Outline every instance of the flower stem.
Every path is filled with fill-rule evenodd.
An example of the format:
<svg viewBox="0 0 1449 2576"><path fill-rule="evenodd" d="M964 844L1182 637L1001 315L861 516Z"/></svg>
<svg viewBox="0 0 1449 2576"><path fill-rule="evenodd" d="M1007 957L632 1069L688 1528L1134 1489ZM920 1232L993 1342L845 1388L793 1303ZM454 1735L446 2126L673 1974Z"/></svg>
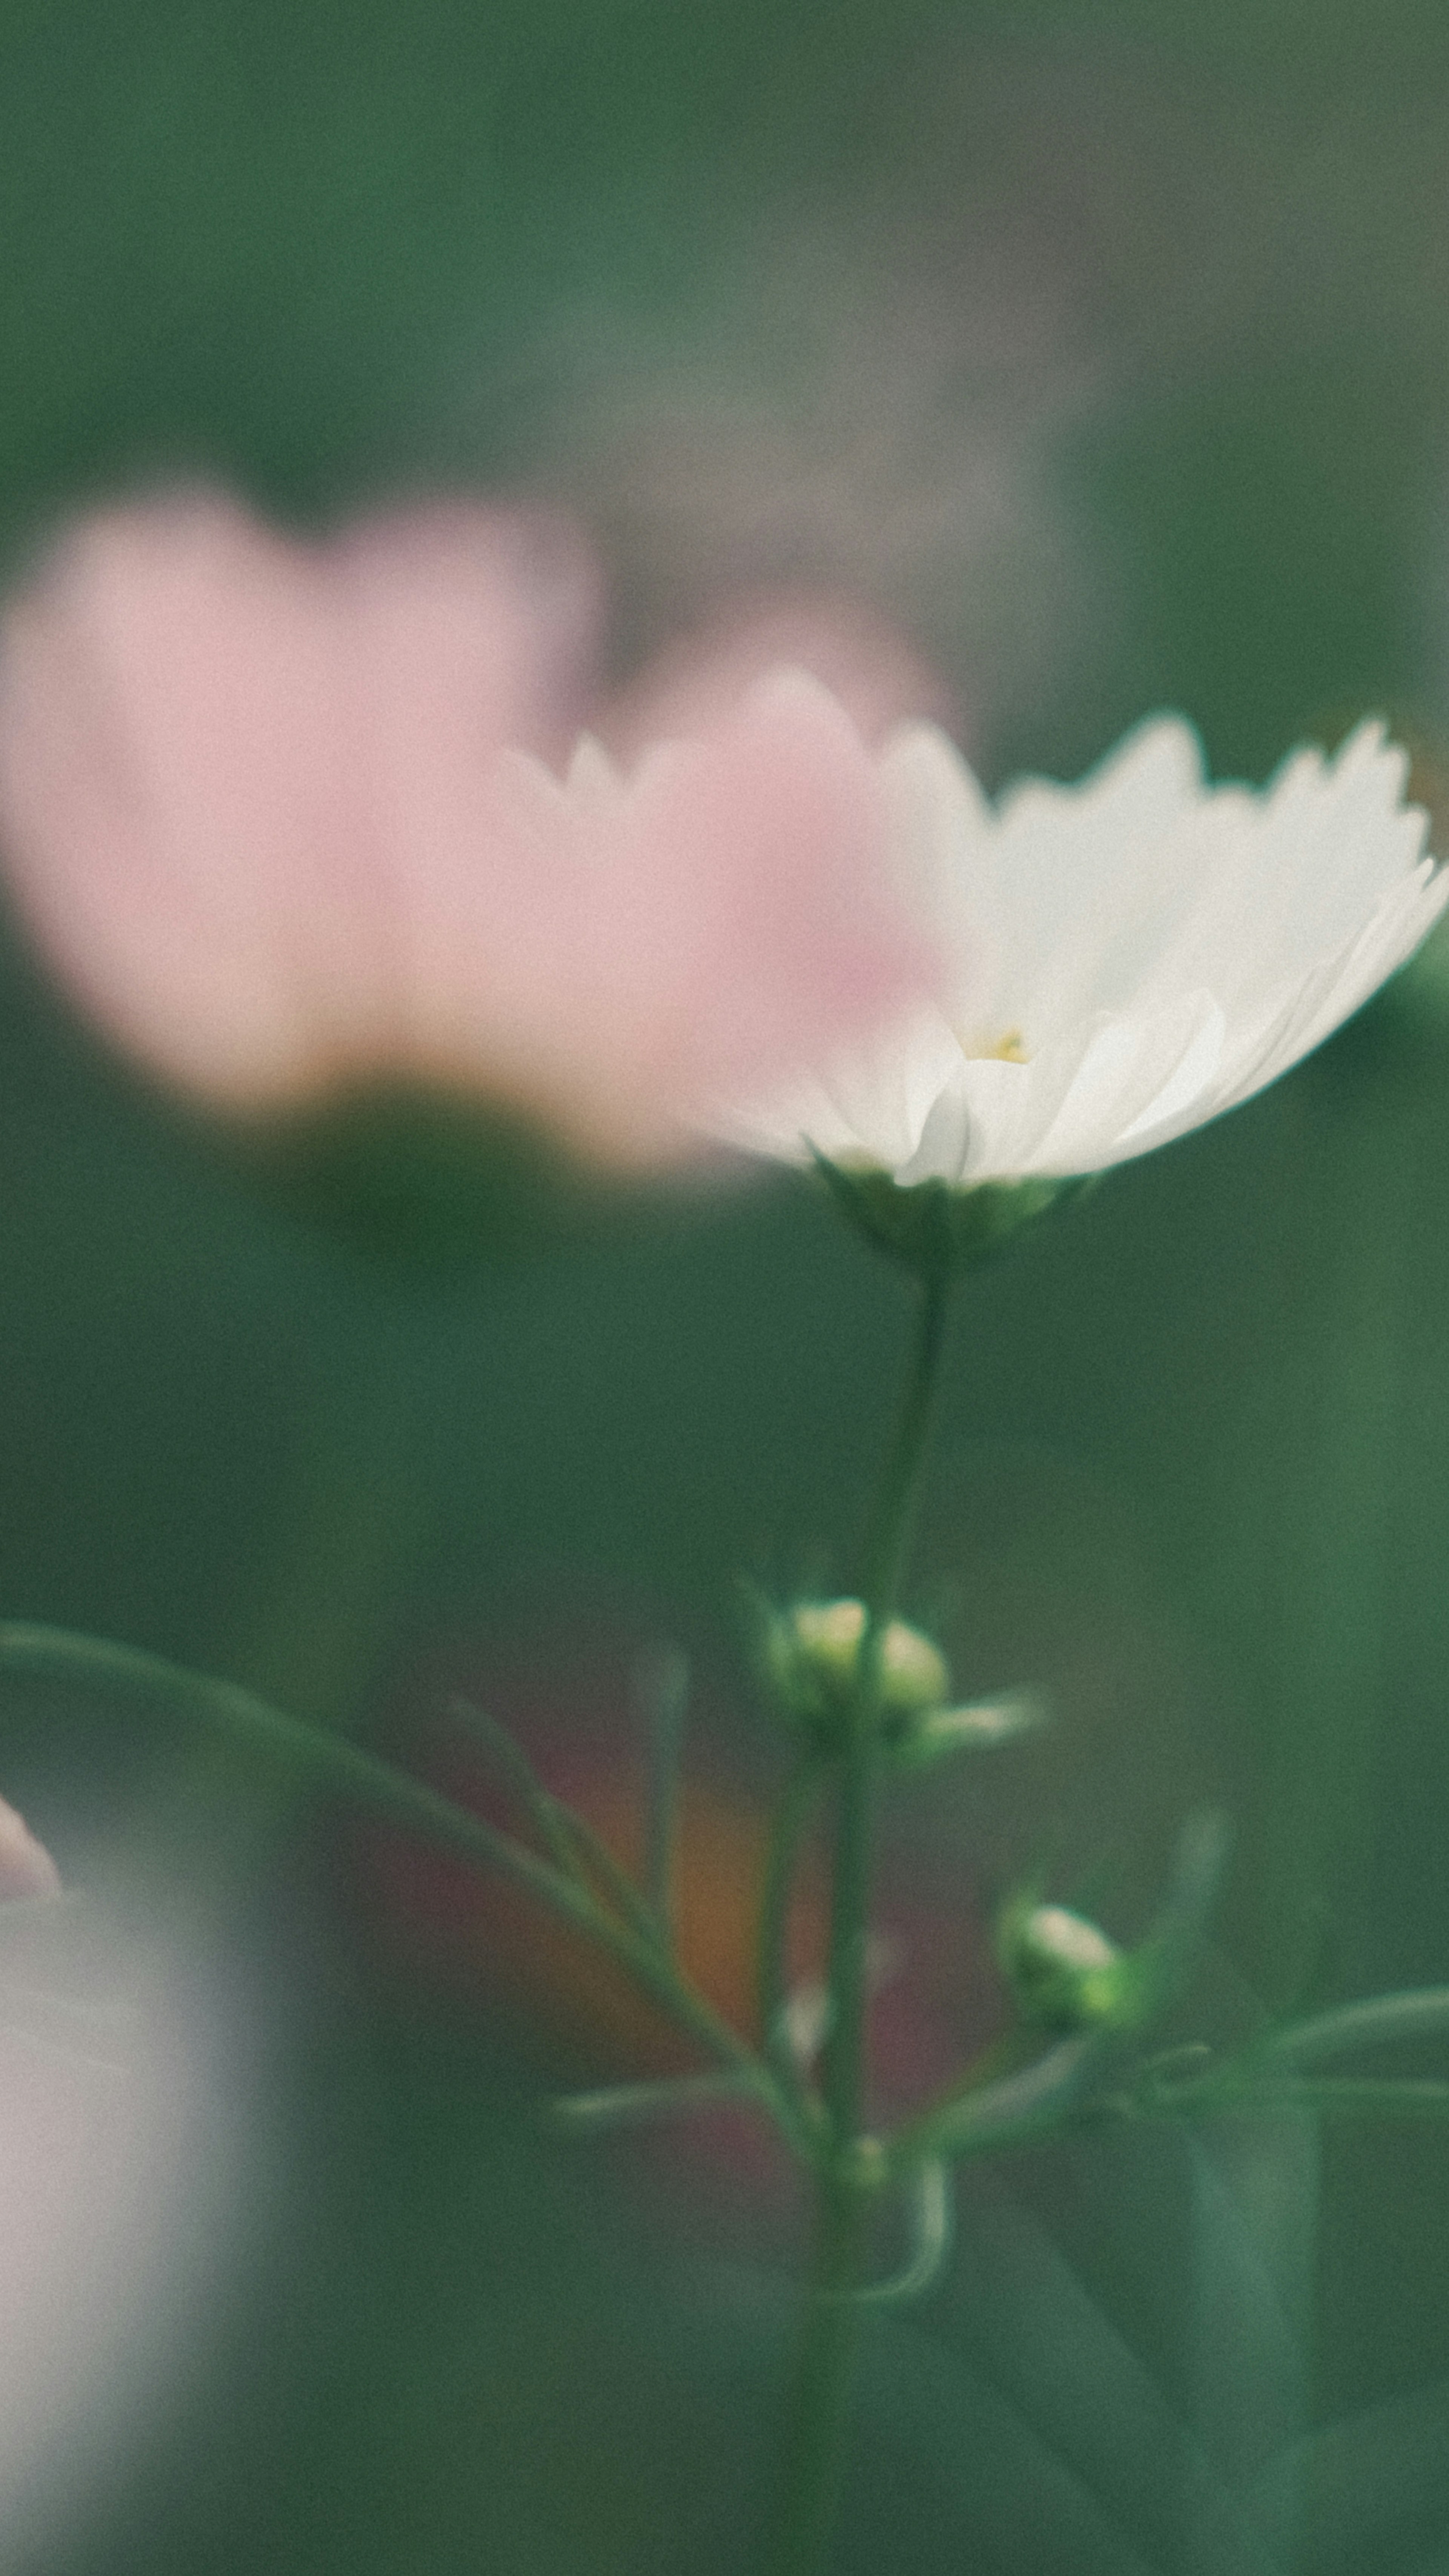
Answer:
<svg viewBox="0 0 1449 2576"><path fill-rule="evenodd" d="M894 1437L886 1462L866 1552L863 1628L853 1698L840 1758L835 1823L828 1981L829 2017L823 2073L828 2133L814 2166L814 2245L765 2558L768 2576L822 2576L829 2559L846 2456L851 2384L862 2315L860 2297L870 2199L869 2168L860 2154L866 2093L867 1958L881 1641L894 1612L923 1468L945 1334L951 1272L943 1262L924 1271L915 1340Z"/></svg>
<svg viewBox="0 0 1449 2576"><path fill-rule="evenodd" d="M846 2459L851 2385L864 2310L854 2295L861 2275L866 2202L835 2164L822 2164L816 2172L812 2262L804 2309L799 2321L790 2403L778 2465L764 2562L765 2576L818 2576L828 2565Z"/></svg>
<svg viewBox="0 0 1449 2576"><path fill-rule="evenodd" d="M894 1438L888 1455L867 1548L864 1593L866 1616L840 1774L833 1876L829 1969L830 2024L825 2055L825 2096L838 2152L848 2153L861 2127L876 1731L879 1712L881 1643L894 1611L924 1460L945 1334L950 1275L943 1264L924 1273L915 1340Z"/></svg>

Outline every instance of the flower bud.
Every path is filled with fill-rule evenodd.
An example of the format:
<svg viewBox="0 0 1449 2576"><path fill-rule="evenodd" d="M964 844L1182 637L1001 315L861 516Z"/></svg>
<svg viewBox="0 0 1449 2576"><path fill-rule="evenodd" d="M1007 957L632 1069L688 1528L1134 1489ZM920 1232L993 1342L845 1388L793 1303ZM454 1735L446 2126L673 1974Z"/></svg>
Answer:
<svg viewBox="0 0 1449 2576"><path fill-rule="evenodd" d="M1123 1953L1094 1923L1062 1906L1028 1901L1008 1906L1000 1927L999 1954L1023 2018L1044 2028L1065 2033L1107 2024L1117 2018L1125 1961Z"/></svg>
<svg viewBox="0 0 1449 2576"><path fill-rule="evenodd" d="M768 1672L788 1713L829 1745L849 1706L856 1685L868 1614L858 1598L804 1603L771 1618L765 1641ZM942 1655L925 1635L901 1620L889 1621L879 1639L879 1712L887 1726L898 1725L942 1705L949 1689L949 1673Z"/></svg>
<svg viewBox="0 0 1449 2576"><path fill-rule="evenodd" d="M1202 1809L1189 1816L1180 1835L1167 1895L1145 1937L1129 1951L1120 1950L1095 1924L1059 1905L1041 1903L1037 1888L1024 1888L1008 1901L998 1924L997 1953L1024 2019L1057 2032L1111 2029L1123 2034L1143 2030L1164 2013L1195 1970L1232 1841L1227 1819L1219 1810Z"/></svg>

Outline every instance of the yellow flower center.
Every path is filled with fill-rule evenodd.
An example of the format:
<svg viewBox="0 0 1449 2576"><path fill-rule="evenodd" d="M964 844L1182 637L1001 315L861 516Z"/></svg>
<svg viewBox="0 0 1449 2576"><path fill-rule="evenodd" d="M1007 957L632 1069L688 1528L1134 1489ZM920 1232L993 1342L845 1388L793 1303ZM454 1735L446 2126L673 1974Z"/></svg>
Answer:
<svg viewBox="0 0 1449 2576"><path fill-rule="evenodd" d="M1021 1031L1012 1027L989 1044L962 1034L961 1041L963 1052L969 1060L997 1060L1019 1064L1030 1061Z"/></svg>

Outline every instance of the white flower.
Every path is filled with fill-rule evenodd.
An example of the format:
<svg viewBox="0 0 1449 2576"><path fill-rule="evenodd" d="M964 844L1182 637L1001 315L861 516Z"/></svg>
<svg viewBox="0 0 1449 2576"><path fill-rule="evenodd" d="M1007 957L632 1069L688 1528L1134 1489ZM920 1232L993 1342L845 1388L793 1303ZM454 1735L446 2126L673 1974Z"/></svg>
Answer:
<svg viewBox="0 0 1449 2576"><path fill-rule="evenodd" d="M877 1169L905 1186L936 1179L951 1186L1089 1174L1163 1144L1251 1096L1319 1045L1410 955L1449 899L1449 876L1423 854L1426 817L1402 802L1408 762L1375 722L1361 726L1331 761L1313 749L1296 752L1264 791L1205 784L1197 737L1178 717L1147 722L1076 788L1029 779L991 806L956 749L932 727L900 731L881 754L896 866L912 907L924 914L942 967L938 995L873 1042L820 1065L803 1083L728 1120L735 1141L796 1161L818 1154L848 1169Z"/></svg>

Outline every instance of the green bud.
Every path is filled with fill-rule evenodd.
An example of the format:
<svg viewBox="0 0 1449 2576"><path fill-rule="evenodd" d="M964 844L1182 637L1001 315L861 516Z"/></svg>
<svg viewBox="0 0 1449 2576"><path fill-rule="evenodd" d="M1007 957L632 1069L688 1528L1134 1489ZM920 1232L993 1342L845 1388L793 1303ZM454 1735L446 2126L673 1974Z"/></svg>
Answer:
<svg viewBox="0 0 1449 2576"><path fill-rule="evenodd" d="M770 1618L764 1645L768 1673L787 1712L828 1741L849 1709L857 1683L861 1647L868 1619L861 1601L849 1598L830 1602L803 1602ZM943 1703L949 1688L949 1671L938 1649L920 1631L899 1620L889 1622L879 1639L880 1715L886 1727L912 1721Z"/></svg>
<svg viewBox="0 0 1449 2576"><path fill-rule="evenodd" d="M1181 1833L1166 1897L1145 1938L1129 1951L1119 1950L1096 1925L1060 1906L1041 1903L1036 1887L1021 1891L1007 1904L998 1925L998 1954L1024 2019L1060 2033L1110 2029L1122 2034L1144 2031L1170 2007L1195 1970L1229 1855L1231 1839L1227 1818L1217 1810L1203 1809L1188 1817Z"/></svg>
<svg viewBox="0 0 1449 2576"><path fill-rule="evenodd" d="M1111 2025L1119 2016L1125 1955L1094 1923L1064 1907L1027 1900L1008 1905L999 1931L999 1955L1024 2019L1049 2030L1065 2033Z"/></svg>

